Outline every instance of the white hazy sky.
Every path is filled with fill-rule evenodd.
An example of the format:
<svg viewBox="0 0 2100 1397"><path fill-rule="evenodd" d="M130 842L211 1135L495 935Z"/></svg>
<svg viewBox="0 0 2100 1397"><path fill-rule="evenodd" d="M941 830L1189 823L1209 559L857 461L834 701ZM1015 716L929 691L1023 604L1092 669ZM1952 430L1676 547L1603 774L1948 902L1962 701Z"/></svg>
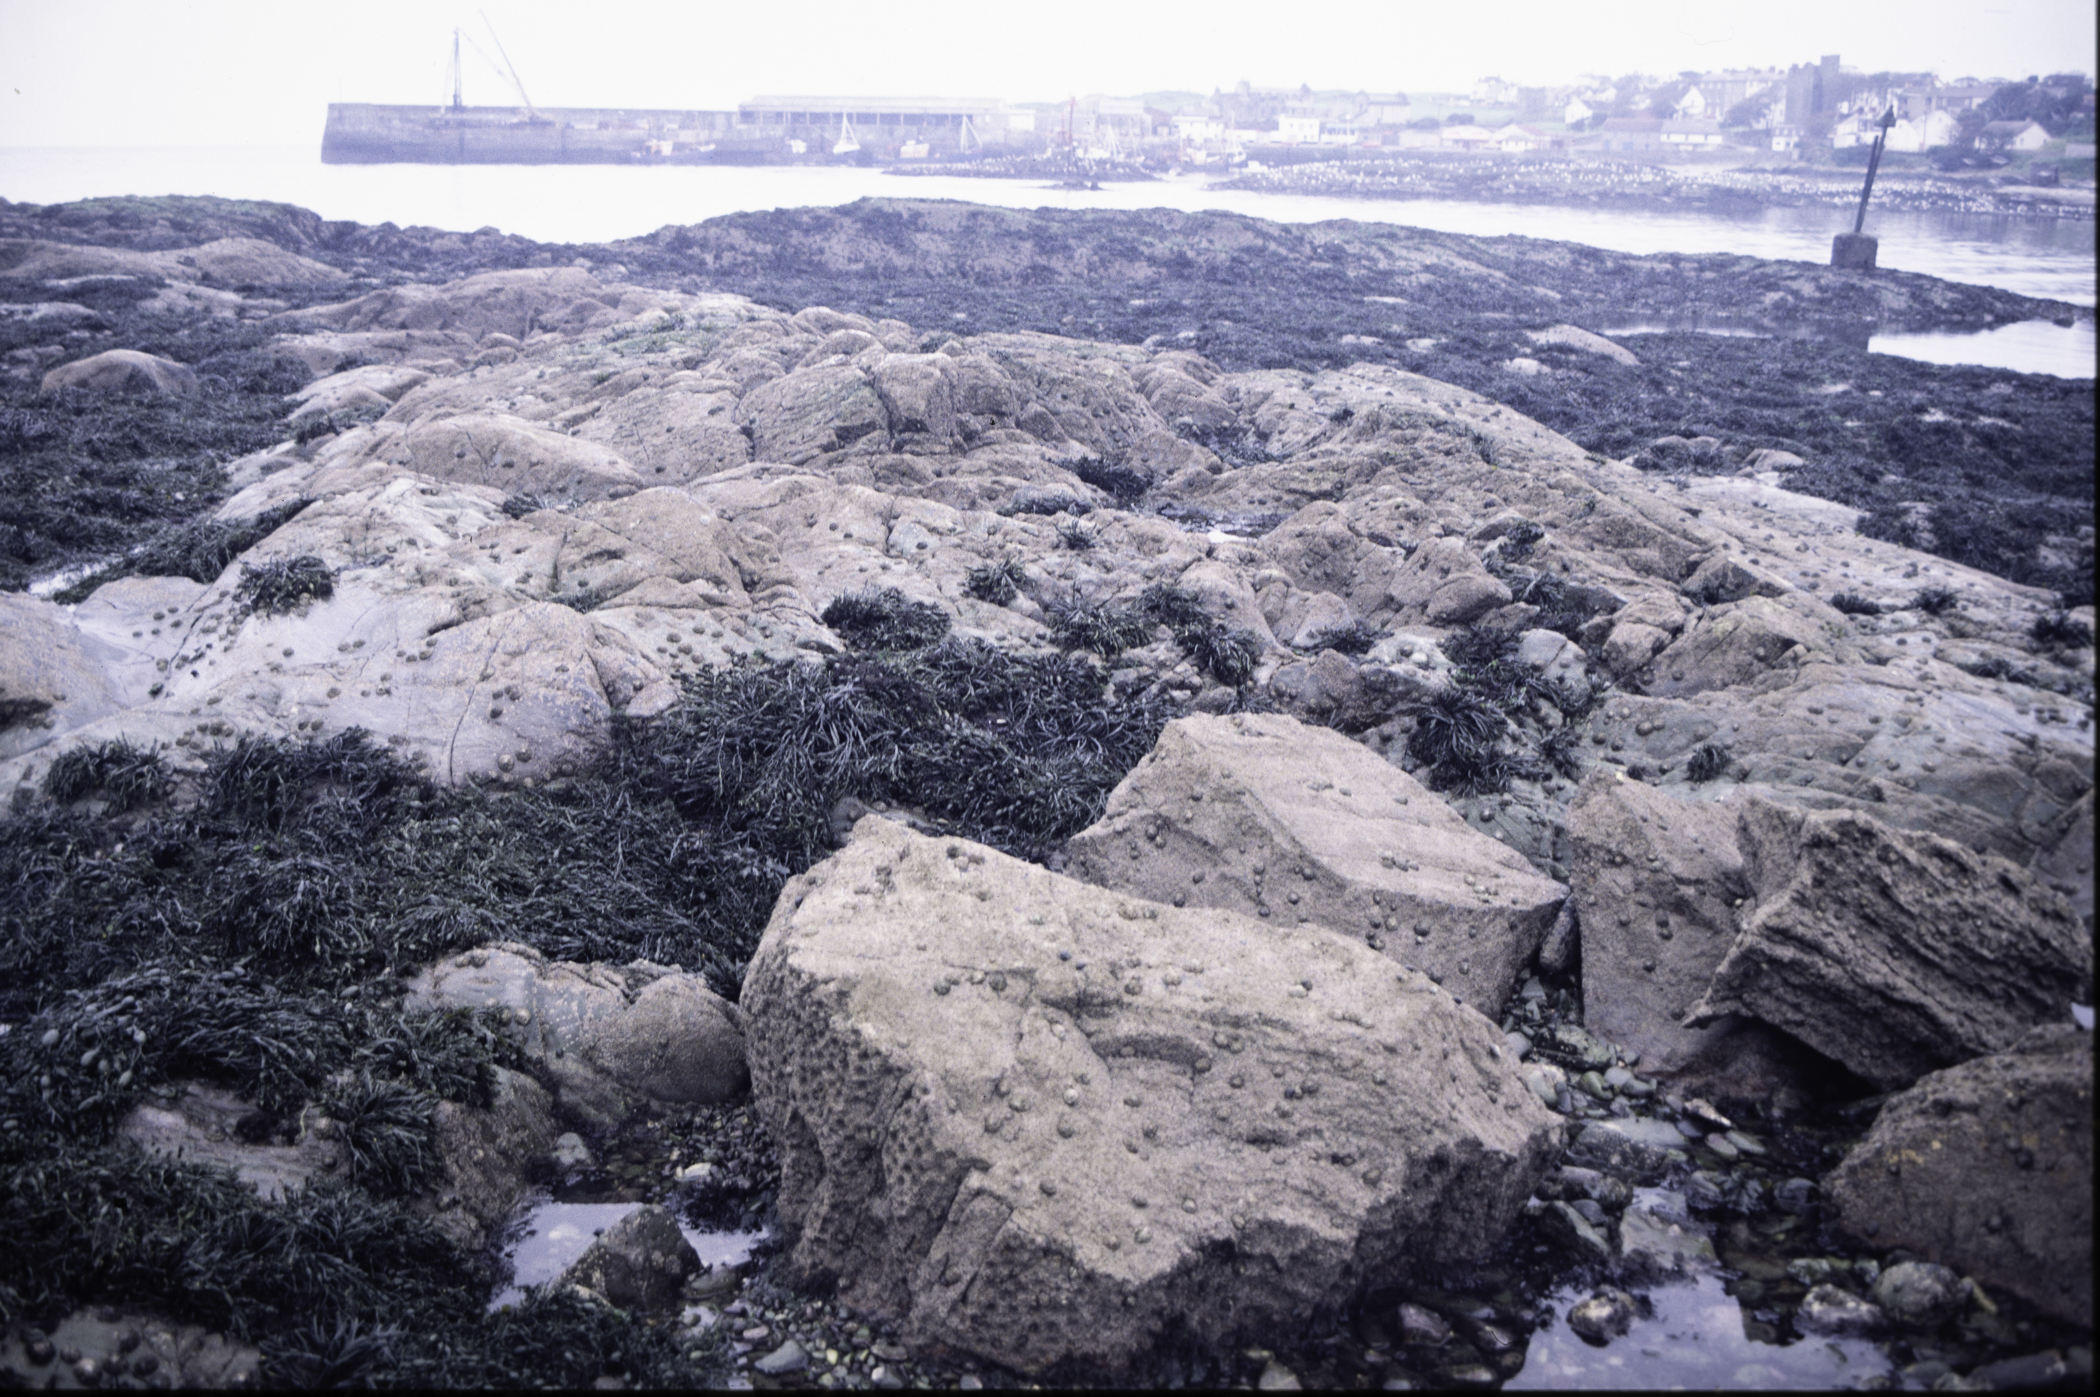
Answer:
<svg viewBox="0 0 2100 1397"><path fill-rule="evenodd" d="M1834 51L1865 70L1933 70L1948 78L2094 69L2095 11L2091 0L1576 0L1331 0L1314 5L1057 0L1029 5L927 0L890 5L819 0L756 4L483 0L483 5L374 0L349 7L298 0L0 0L0 146L317 144L328 101L427 102L446 95L451 28L457 23L493 56L484 8L537 105L725 108L756 93L969 94L1048 102L1076 94L1210 89L1236 82L1377 90L1463 90L1484 74L1536 85L1572 81L1582 74L1784 65ZM466 77L469 103L509 103L507 84L469 48Z"/></svg>

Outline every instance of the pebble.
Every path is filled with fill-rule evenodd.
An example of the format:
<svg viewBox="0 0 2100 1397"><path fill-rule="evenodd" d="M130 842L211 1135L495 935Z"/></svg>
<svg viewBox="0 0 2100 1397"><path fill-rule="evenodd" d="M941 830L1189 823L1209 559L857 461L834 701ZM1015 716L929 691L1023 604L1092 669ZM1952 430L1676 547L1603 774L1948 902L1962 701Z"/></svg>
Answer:
<svg viewBox="0 0 2100 1397"><path fill-rule="evenodd" d="M1434 1347L1444 1344L1450 1338L1451 1328L1439 1315L1423 1306L1410 1302L1399 1305L1397 1317L1402 1343L1409 1346Z"/></svg>
<svg viewBox="0 0 2100 1397"><path fill-rule="evenodd" d="M1796 1324L1805 1332L1835 1337L1871 1335L1887 1327L1887 1318L1878 1307L1831 1284L1825 1283L1813 1286L1802 1301L1796 1315Z"/></svg>
<svg viewBox="0 0 2100 1397"><path fill-rule="evenodd" d="M771 1353L753 1362L752 1366L756 1371L771 1376L780 1376L805 1371L810 1365L809 1355L797 1341L791 1338Z"/></svg>
<svg viewBox="0 0 2100 1397"><path fill-rule="evenodd" d="M1630 1328L1636 1312L1632 1297L1622 1290L1607 1288L1596 1292L1570 1308L1567 1317L1568 1326L1585 1339L1600 1343L1625 1334Z"/></svg>

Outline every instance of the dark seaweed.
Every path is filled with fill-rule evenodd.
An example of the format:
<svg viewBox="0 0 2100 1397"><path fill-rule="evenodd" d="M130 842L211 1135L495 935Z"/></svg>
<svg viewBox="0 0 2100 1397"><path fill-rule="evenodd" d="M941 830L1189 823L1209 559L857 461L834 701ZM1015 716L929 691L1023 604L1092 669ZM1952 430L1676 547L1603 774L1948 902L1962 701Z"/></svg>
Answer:
<svg viewBox="0 0 2100 1397"><path fill-rule="evenodd" d="M935 643L948 633L950 618L936 605L907 600L895 587L844 594L834 599L821 613L820 620L858 648L874 651L897 651L919 649Z"/></svg>
<svg viewBox="0 0 2100 1397"><path fill-rule="evenodd" d="M242 576L236 588L236 598L251 610L267 614L288 612L311 600L325 599L333 595L335 572L316 555L301 555L287 559L267 560L258 564L242 563Z"/></svg>
<svg viewBox="0 0 2100 1397"><path fill-rule="evenodd" d="M2086 623L2072 618L2063 612L2055 612L2036 618L2029 630L2029 637L2036 645L2045 649L2084 648L2093 644L2093 631Z"/></svg>
<svg viewBox="0 0 2100 1397"><path fill-rule="evenodd" d="M121 736L98 744L75 747L55 758L42 783L42 792L56 801L67 804L91 795L100 795L115 813L164 800L174 791L174 781L156 744L140 749Z"/></svg>
<svg viewBox="0 0 2100 1397"><path fill-rule="evenodd" d="M1303 648L1314 651L1332 649L1348 655L1359 656L1365 654L1382 638L1382 633L1375 627L1357 618L1346 624L1318 632Z"/></svg>
<svg viewBox="0 0 2100 1397"><path fill-rule="evenodd" d="M1695 783L1703 783L1717 778L1728 772L1731 762L1726 750L1708 742L1696 748L1687 760L1685 770L1688 779Z"/></svg>
<svg viewBox="0 0 2100 1397"><path fill-rule="evenodd" d="M1072 470L1083 482L1107 493L1126 508L1142 497L1153 484L1151 477L1128 466L1111 464L1088 457L1074 465Z"/></svg>
<svg viewBox="0 0 2100 1397"><path fill-rule="evenodd" d="M185 577L201 583L213 583L240 554L264 539L304 509L308 502L300 499L247 519L226 522L204 519L167 527L152 535L123 558L96 571L53 595L55 601L70 604L82 601L107 582L129 575Z"/></svg>
<svg viewBox="0 0 2100 1397"><path fill-rule="evenodd" d="M1842 592L1833 596L1830 603L1837 611L1850 615L1876 616L1882 614L1883 607L1872 600L1851 592Z"/></svg>
<svg viewBox="0 0 2100 1397"><path fill-rule="evenodd" d="M1010 559L997 564L984 564L972 567L966 575L965 590L974 598L1002 606L1014 600L1027 580L1024 570L1017 559Z"/></svg>

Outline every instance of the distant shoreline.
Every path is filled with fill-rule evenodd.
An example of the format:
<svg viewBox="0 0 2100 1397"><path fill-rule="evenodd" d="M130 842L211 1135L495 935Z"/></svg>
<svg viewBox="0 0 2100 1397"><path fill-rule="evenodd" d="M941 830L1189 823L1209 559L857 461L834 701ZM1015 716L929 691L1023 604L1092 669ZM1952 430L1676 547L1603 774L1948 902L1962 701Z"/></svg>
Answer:
<svg viewBox="0 0 2100 1397"><path fill-rule="evenodd" d="M1424 197L1675 211L1728 211L1762 207L1848 207L1856 205L1864 170L1751 169L1650 163L1629 160L1481 159L1399 156L1296 164L1243 173L1216 187L1243 191L1371 198ZM1975 177L1884 171L1874 184L1873 208L1899 212L1947 212L2085 220L2094 218L2095 198L2092 187L1994 184Z"/></svg>
<svg viewBox="0 0 2100 1397"><path fill-rule="evenodd" d="M1343 158L1272 165L1213 180L1209 188L1244 192L1369 199L1439 199L1674 212L1732 212L1771 207L1853 207L1865 172L1851 169L1766 169L1561 158L1458 157L1432 154ZM1883 171L1874 185L1873 208L1894 212L1945 212L2090 221L2096 214L2092 187L1994 183L1981 176L1955 176L1907 171ZM1133 168L1071 172L1021 160L892 165L885 172L906 177L942 176L1026 180L1085 179L1099 182L1145 180L1158 175Z"/></svg>

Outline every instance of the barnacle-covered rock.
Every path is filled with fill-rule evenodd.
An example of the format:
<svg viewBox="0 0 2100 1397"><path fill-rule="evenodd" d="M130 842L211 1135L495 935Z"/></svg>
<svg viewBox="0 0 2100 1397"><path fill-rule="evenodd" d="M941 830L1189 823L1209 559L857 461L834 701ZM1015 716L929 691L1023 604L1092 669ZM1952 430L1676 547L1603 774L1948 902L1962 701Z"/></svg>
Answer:
<svg viewBox="0 0 2100 1397"><path fill-rule="evenodd" d="M1070 871L1089 882L1161 903L1228 909L1278 928L1314 923L1381 950L1395 961L1424 970L1450 993L1493 1013L1502 1006L1568 892L1504 844L1478 830L1412 777L1357 742L1281 715L1240 714L1229 717L1193 716L1168 723L1156 745L1111 794L1101 819L1069 841Z"/></svg>
<svg viewBox="0 0 2100 1397"><path fill-rule="evenodd" d="M2065 900L2024 869L1933 835L1900 832L1852 811L1810 812L1753 800L1742 809L1739 834L1753 899L1704 996L1684 1015L1687 1024L1708 1024L1728 1014L1748 1014L1781 1029L1883 1088L1907 1086L1929 1071L2009 1047L2031 1028L2063 1020L2073 1001L2091 994L2094 945Z"/></svg>
<svg viewBox="0 0 2100 1397"><path fill-rule="evenodd" d="M900 1318L912 1332L1033 1373L1063 1362L1124 1367L1172 1328L1210 1344L1301 1330L1308 1314L1339 1312L1366 1285L1487 1257L1559 1146L1559 1125L1519 1079L1493 1022L1360 942L1311 924L1273 925L1238 911L1171 907L1067 879L964 841L923 838L891 820L863 819L846 849L786 885L744 985L755 1103L783 1150L782 1212L797 1273L835 1278L850 1304Z"/></svg>
<svg viewBox="0 0 2100 1397"><path fill-rule="evenodd" d="M2022 1296L2042 1309L2074 1324L2090 1326L2093 1318L2093 1037L2089 1030L2053 1025L2033 1031L2008 1049L1927 1076L1886 1103L1866 1137L1855 1146L1826 1184L1839 1228L1857 1242L1879 1248L1903 1247L1921 1258Z"/></svg>

